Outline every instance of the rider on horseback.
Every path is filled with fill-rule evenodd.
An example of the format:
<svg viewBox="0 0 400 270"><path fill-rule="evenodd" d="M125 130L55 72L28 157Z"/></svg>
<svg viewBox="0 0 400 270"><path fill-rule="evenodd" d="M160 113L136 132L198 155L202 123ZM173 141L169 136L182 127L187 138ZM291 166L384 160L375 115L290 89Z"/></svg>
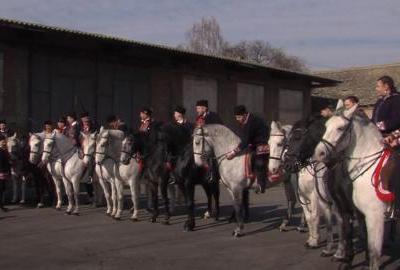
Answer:
<svg viewBox="0 0 400 270"><path fill-rule="evenodd" d="M208 100L198 100L196 103L196 111L197 115L196 120L196 126L203 126L209 124L220 124L222 125L223 123L218 114L214 112L210 111L209 112ZM212 159L207 161L207 163L210 167L208 171L209 175L209 182L218 181L220 178L218 170L218 165L216 161L217 160Z"/></svg>
<svg viewBox="0 0 400 270"><path fill-rule="evenodd" d="M388 145L392 146L393 152L388 163L394 164L397 171L400 167L400 160L399 156L400 150L400 146L395 142L398 142L396 134L400 128L400 94L398 93L392 78L388 76L383 76L377 80L376 89L379 98L374 107L372 120L381 132L385 139L385 141ZM389 174L389 190L395 194L395 199L392 217L396 218L400 218L400 181L396 178L397 174L394 172Z"/></svg>
<svg viewBox="0 0 400 270"><path fill-rule="evenodd" d="M240 135L241 143L233 150L227 154L227 159L229 160L234 158L237 154L247 149L255 153L254 163L254 167L258 183L261 193L265 192L267 182L266 181L266 168L268 159L269 149L267 142L268 140L269 132L268 127L264 121L260 118L248 112L244 105L239 105L234 108L234 112L236 119L239 123L242 131Z"/></svg>

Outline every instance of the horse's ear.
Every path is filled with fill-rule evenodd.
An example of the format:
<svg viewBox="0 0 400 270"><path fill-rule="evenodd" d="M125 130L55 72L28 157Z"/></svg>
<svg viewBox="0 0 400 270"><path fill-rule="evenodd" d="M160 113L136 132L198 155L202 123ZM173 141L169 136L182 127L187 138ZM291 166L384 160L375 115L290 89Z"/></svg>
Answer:
<svg viewBox="0 0 400 270"><path fill-rule="evenodd" d="M102 125L100 128L100 134L104 129L104 127Z"/></svg>
<svg viewBox="0 0 400 270"><path fill-rule="evenodd" d="M337 110L341 109L344 105L344 103L342 99L339 99L336 106L336 110Z"/></svg>
<svg viewBox="0 0 400 270"><path fill-rule="evenodd" d="M17 135L16 131L13 135L14 136L11 136L12 139L16 139Z"/></svg>
<svg viewBox="0 0 400 270"><path fill-rule="evenodd" d="M29 132L28 136L29 135L30 138L33 134L32 132Z"/></svg>
<svg viewBox="0 0 400 270"><path fill-rule="evenodd" d="M358 108L358 104L355 104L354 106L349 109L345 110L343 113L343 115L347 118L351 118L354 113L357 109Z"/></svg>
<svg viewBox="0 0 400 270"><path fill-rule="evenodd" d="M271 130L277 129L277 122L273 121L271 123Z"/></svg>

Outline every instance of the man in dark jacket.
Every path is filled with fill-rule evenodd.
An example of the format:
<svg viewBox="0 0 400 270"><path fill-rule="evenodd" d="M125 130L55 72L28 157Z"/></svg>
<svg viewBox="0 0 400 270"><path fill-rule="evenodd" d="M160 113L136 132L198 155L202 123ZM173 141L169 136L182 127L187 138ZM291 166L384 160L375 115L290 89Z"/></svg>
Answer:
<svg viewBox="0 0 400 270"><path fill-rule="evenodd" d="M223 123L218 114L214 112L210 111L209 112L208 101L206 100L200 100L196 102L196 114L197 112L196 125L200 126L208 124L223 124Z"/></svg>
<svg viewBox="0 0 400 270"><path fill-rule="evenodd" d="M233 159L237 155L245 150L248 150L255 153L254 162L254 166L255 172L260 189L261 193L265 193L266 183L266 170L268 158L269 149L267 143L269 134L268 127L264 121L260 118L248 112L244 105L239 105L234 108L234 112L236 119L239 123L241 127L241 131L239 135L241 139L240 144L233 150L227 154L227 160Z"/></svg>
<svg viewBox="0 0 400 270"><path fill-rule="evenodd" d="M70 138L74 146L80 147L80 143L79 139L80 133L80 128L75 112L71 112L67 114L67 126L65 130L66 136Z"/></svg>
<svg viewBox="0 0 400 270"><path fill-rule="evenodd" d="M188 121L185 115L186 114L186 110L184 107L180 106L176 106L174 112L174 123L179 127L183 128L187 133L191 135L193 133L194 125Z"/></svg>
<svg viewBox="0 0 400 270"><path fill-rule="evenodd" d="M388 76L383 76L377 80L376 87L376 91L379 98L374 107L372 121L375 123L388 143L390 140L390 134L400 129L400 95L397 91L395 84L392 78ZM400 218L400 180L397 173L394 173L389 176L389 190L395 194L395 199L392 216L394 218ZM393 154L388 162L392 162L397 169L397 172L400 168L400 160L399 156L400 150L400 146L392 143L395 154Z"/></svg>
<svg viewBox="0 0 400 270"><path fill-rule="evenodd" d="M0 120L0 134L6 137L6 138L12 136L13 136L14 133L15 132L10 129L9 129L7 125L7 121L5 120Z"/></svg>

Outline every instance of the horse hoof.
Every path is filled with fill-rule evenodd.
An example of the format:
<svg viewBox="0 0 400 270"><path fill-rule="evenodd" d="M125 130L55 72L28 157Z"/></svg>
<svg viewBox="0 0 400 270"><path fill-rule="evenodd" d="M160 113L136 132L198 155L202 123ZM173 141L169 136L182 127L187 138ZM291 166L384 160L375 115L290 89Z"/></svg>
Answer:
<svg viewBox="0 0 400 270"><path fill-rule="evenodd" d="M307 228L305 227L300 226L296 228L299 233L306 233L307 232Z"/></svg>
<svg viewBox="0 0 400 270"><path fill-rule="evenodd" d="M157 218L153 217L151 218L150 219L151 224L152 223L156 223L156 219Z"/></svg>
<svg viewBox="0 0 400 270"><path fill-rule="evenodd" d="M280 232L288 232L289 231L287 227L285 226L280 226L279 229Z"/></svg>
<svg viewBox="0 0 400 270"><path fill-rule="evenodd" d="M20 205L24 205L26 203L25 200L21 200L19 203ZM16 202L15 201L15 203L16 203Z"/></svg>
<svg viewBox="0 0 400 270"><path fill-rule="evenodd" d="M55 208L57 211L61 211L62 210L61 207L57 207Z"/></svg>
<svg viewBox="0 0 400 270"><path fill-rule="evenodd" d="M80 216L80 213L78 212L73 212L72 214L75 216Z"/></svg>
<svg viewBox="0 0 400 270"><path fill-rule="evenodd" d="M65 215L71 215L73 213L70 211L65 211Z"/></svg>
<svg viewBox="0 0 400 270"><path fill-rule="evenodd" d="M244 236L244 234L236 231L233 231L232 234L234 237L235 238L239 238L243 236Z"/></svg>
<svg viewBox="0 0 400 270"><path fill-rule="evenodd" d="M121 217L118 217L114 216L113 219L117 221L121 221Z"/></svg>
<svg viewBox="0 0 400 270"><path fill-rule="evenodd" d="M307 241L304 245L305 248L308 249L318 249L318 246L316 246L310 245Z"/></svg>
<svg viewBox="0 0 400 270"><path fill-rule="evenodd" d="M36 208L43 208L44 206L44 204L42 203L38 203Z"/></svg>
<svg viewBox="0 0 400 270"><path fill-rule="evenodd" d="M137 222L140 220L136 217L134 217L129 219L133 222Z"/></svg>
<svg viewBox="0 0 400 270"><path fill-rule="evenodd" d="M350 270L351 268L351 264L347 262L345 263L343 263L339 264L338 269L339 270Z"/></svg>
<svg viewBox="0 0 400 270"><path fill-rule="evenodd" d="M332 257L334 255L334 251L322 250L321 254L319 255L322 257Z"/></svg>
<svg viewBox="0 0 400 270"><path fill-rule="evenodd" d="M169 220L165 220L161 223L164 225L170 225L170 221Z"/></svg>

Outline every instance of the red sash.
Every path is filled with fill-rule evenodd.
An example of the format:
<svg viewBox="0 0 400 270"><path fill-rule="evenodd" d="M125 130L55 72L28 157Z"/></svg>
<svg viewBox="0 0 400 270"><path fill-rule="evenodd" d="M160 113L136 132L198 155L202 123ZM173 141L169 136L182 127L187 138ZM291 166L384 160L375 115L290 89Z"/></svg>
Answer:
<svg viewBox="0 0 400 270"><path fill-rule="evenodd" d="M382 201L384 202L388 202L388 203L393 201L395 197L393 193L383 188L382 184L381 175L381 171L384 166L391 155L391 151L390 149L386 149L382 154L380 159L376 167L372 177L373 177L373 183L377 197Z"/></svg>

